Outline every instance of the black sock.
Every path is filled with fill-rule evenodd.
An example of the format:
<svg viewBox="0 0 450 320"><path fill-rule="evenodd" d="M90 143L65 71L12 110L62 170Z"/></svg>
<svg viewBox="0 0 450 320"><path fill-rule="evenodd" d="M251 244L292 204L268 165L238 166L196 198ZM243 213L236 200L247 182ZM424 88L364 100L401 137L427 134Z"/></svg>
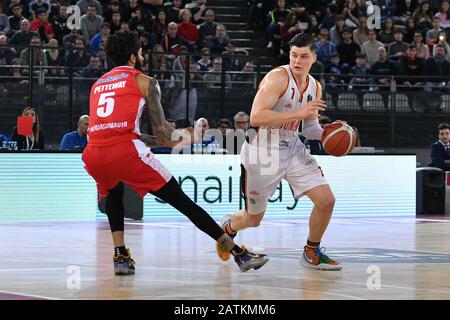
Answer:
<svg viewBox="0 0 450 320"><path fill-rule="evenodd" d="M233 256L235 256L241 254L243 253L241 252L245 251L240 247L237 245L236 244L230 252Z"/></svg>
<svg viewBox="0 0 450 320"><path fill-rule="evenodd" d="M320 242L313 242L309 240L307 240L307 246L311 248L319 248L320 246Z"/></svg>
<svg viewBox="0 0 450 320"><path fill-rule="evenodd" d="M119 247L115 247L114 251L116 256L120 254L126 256L128 256L128 253L125 246L117 246Z"/></svg>

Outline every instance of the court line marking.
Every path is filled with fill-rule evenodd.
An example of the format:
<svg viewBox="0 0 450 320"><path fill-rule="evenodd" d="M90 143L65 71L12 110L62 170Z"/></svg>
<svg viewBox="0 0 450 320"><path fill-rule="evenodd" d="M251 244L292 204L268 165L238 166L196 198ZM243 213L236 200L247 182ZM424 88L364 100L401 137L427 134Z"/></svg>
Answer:
<svg viewBox="0 0 450 320"><path fill-rule="evenodd" d="M0 293L2 293L14 295L18 295L26 297L30 297L43 299L50 300L61 300L61 298L50 297L41 295L37 295L33 294L23 293L12 291L10 291L0 290Z"/></svg>

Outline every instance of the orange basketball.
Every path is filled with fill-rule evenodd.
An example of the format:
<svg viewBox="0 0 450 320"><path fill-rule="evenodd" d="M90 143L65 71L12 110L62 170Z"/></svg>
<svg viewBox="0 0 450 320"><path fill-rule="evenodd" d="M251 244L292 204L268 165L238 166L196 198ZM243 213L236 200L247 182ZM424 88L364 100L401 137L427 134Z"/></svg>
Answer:
<svg viewBox="0 0 450 320"><path fill-rule="evenodd" d="M338 157L343 156L347 154L352 151L356 144L357 140L356 134L351 126L343 122L336 121L331 124L326 126L323 131L321 138L321 140L324 150L329 154Z"/></svg>

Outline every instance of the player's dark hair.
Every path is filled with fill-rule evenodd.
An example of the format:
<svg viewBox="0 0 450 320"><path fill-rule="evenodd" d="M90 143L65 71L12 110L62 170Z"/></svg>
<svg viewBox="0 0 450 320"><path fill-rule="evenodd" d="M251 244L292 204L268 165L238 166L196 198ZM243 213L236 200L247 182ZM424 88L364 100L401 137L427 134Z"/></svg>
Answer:
<svg viewBox="0 0 450 320"><path fill-rule="evenodd" d="M450 131L450 125L446 123L441 123L440 125L439 123L438 130L438 131L446 129L449 129Z"/></svg>
<svg viewBox="0 0 450 320"><path fill-rule="evenodd" d="M302 34L298 34L293 37L289 42L290 48L294 46L301 48L302 47L309 47L312 52L316 52L317 48L316 49L315 41L311 34L303 33Z"/></svg>
<svg viewBox="0 0 450 320"><path fill-rule="evenodd" d="M105 44L104 50L107 56L115 65L115 66L126 65L129 61L132 54L137 55L140 48L140 44L138 38L138 33L129 31L131 32L116 32L108 37Z"/></svg>

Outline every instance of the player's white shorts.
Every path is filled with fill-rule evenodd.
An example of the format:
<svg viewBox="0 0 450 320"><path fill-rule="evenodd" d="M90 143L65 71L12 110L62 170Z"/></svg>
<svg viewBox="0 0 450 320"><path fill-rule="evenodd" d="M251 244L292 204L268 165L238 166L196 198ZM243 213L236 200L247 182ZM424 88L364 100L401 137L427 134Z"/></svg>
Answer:
<svg viewBox="0 0 450 320"><path fill-rule="evenodd" d="M293 189L295 198L299 198L314 187L328 184L319 165L299 139L290 147L283 149L271 149L272 154L267 155L267 149L259 148L244 142L241 152L241 189L244 194L246 212L250 214L257 214L266 210L268 200L275 191L281 180L285 179Z"/></svg>

